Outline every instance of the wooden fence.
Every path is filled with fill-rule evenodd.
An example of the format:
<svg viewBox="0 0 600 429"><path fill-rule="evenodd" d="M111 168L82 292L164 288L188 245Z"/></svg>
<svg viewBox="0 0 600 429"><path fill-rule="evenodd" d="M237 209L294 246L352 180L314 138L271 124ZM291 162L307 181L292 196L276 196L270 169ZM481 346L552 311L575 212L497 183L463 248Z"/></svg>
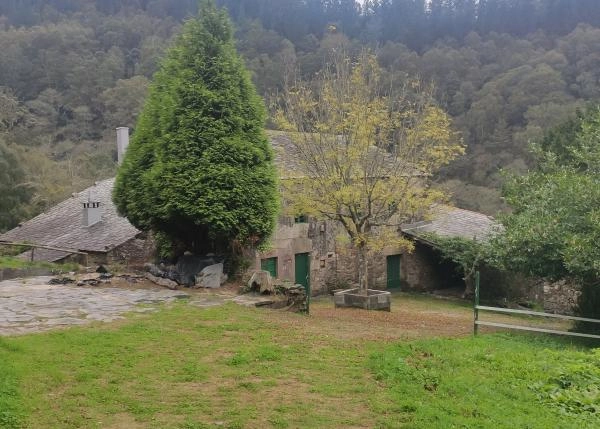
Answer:
<svg viewBox="0 0 600 429"><path fill-rule="evenodd" d="M479 311L485 311L510 314L517 314L558 319L594 323L600 323L600 320L596 319L554 314L534 311L513 309L496 307L484 306L480 305L479 301L480 293L480 274L476 271L475 286L474 317L474 334L477 335L479 326L487 326L510 329L553 334L589 338L600 339L600 335L582 333L541 328L511 324L479 320Z"/></svg>
<svg viewBox="0 0 600 429"><path fill-rule="evenodd" d="M71 254L75 254L83 256L84 261L84 265L87 265L88 257L87 253L76 250L64 248L42 245L35 244L31 243L0 241L0 245L15 247L21 247L28 250L31 249L30 260L34 262L34 253L36 248L58 251Z"/></svg>

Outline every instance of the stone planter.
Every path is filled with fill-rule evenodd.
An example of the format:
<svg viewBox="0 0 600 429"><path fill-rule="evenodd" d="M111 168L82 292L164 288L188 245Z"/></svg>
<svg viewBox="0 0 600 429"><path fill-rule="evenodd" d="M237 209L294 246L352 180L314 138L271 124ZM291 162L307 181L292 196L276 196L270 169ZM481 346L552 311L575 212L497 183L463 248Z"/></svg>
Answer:
<svg viewBox="0 0 600 429"><path fill-rule="evenodd" d="M369 289L367 295L361 294L358 288L354 288L341 291L334 293L334 299L335 307L355 307L370 310L379 310L390 311L391 305L391 293L387 291L384 291Z"/></svg>

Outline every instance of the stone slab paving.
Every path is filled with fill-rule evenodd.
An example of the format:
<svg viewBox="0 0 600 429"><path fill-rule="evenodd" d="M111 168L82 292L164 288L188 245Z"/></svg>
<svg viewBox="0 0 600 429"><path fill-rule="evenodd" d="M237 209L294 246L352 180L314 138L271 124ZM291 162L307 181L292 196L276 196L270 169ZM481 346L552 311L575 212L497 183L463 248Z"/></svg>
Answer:
<svg viewBox="0 0 600 429"><path fill-rule="evenodd" d="M42 276L23 279L8 280L0 282L0 335L13 335L44 331L61 327L86 324L98 321L107 322L123 318L126 312L145 312L157 310L158 304L170 302L180 299L189 299L189 304L201 307L210 307L220 305L230 300L241 305L253 306L257 302L266 298L258 296L239 296L217 292L211 293L193 291L189 293L179 290L171 290L157 286L155 287L132 288L100 286L47 285L51 277Z"/></svg>
<svg viewBox="0 0 600 429"><path fill-rule="evenodd" d="M64 285L47 285L51 277L35 277L33 278L8 280L0 282L0 335L11 335L42 331L63 326L80 325L96 321L111 321L122 318L124 313L131 311L145 312L154 310L153 305L164 302L171 302L177 299L189 298L189 294L160 288L125 288Z"/></svg>

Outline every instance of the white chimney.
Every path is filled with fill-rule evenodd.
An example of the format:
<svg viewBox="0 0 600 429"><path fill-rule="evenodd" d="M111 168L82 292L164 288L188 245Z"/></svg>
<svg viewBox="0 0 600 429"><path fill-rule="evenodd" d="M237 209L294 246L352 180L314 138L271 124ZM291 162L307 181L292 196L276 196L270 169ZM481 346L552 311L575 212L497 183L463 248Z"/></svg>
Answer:
<svg viewBox="0 0 600 429"><path fill-rule="evenodd" d="M83 203L83 212L82 225L85 227L89 227L101 221L101 212L100 201L92 196L91 189L88 195L88 200Z"/></svg>
<svg viewBox="0 0 600 429"><path fill-rule="evenodd" d="M129 127L116 127L117 135L117 152L118 164L120 165L124 158L125 153L129 143Z"/></svg>

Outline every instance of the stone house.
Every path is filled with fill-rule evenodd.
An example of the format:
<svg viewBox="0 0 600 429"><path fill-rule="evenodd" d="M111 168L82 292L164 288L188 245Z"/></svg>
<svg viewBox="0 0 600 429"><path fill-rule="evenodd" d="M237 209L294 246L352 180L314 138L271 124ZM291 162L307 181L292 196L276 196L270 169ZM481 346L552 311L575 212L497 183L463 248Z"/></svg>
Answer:
<svg viewBox="0 0 600 429"><path fill-rule="evenodd" d="M80 253L87 254L87 264L118 263L131 263L140 262L147 258L151 248L145 239L145 235L128 222L128 220L118 215L111 198L114 182L114 178L98 182L37 216L0 235L0 242L11 243L27 243L50 247L53 249L34 248L33 259L39 261L59 262L74 259L83 263ZM117 150L119 163L128 144L128 128L122 127L117 129ZM29 250L25 256L32 257Z"/></svg>
<svg viewBox="0 0 600 429"><path fill-rule="evenodd" d="M35 249L33 259L57 262L77 258L76 251L88 254L89 263L119 263L130 264L150 259L153 249L146 236L118 214L111 197L114 178L98 182L12 230L0 235L0 242L24 242L52 247L60 250ZM317 293L351 285L356 281L357 264L356 257L349 252L348 245L340 239L346 233L334 222L317 220L313 218L280 216L269 249L251 254L251 270L266 269L275 278L311 286L312 292ZM488 233L494 222L484 214L448 207L434 213L433 220L404 226L403 232L415 240L415 252L405 253L391 247L385 249L370 262L369 279L371 287L381 289L436 290L460 281L450 274L452 267L440 262L440 258L426 241L419 238L419 231L472 238ZM300 167L291 154L289 138L280 133L269 133L278 168L288 176L299 175ZM117 152L120 161L128 144L128 128L117 128Z"/></svg>
<svg viewBox="0 0 600 429"><path fill-rule="evenodd" d="M369 260L369 288L446 293L463 296L468 289L458 266L451 261L444 259L434 243L427 239L428 234L473 240L486 240L500 228L499 224L492 218L484 214L441 204L432 210L428 219L403 225L397 232L414 241L414 251L408 252L389 246ZM279 220L268 250L254 252L252 269L268 270L274 278L311 286L312 293L322 293L334 289L345 288L356 285L358 260L344 240L339 239L347 234L336 222L316 220L312 218L283 216ZM484 265L481 269L482 284L488 285L483 290L482 298L541 303L545 292L537 282L512 273L503 272ZM301 168L293 155L294 151L288 136L273 132L270 136L275 153L276 163L282 173L282 179L303 177Z"/></svg>
<svg viewBox="0 0 600 429"><path fill-rule="evenodd" d="M487 238L498 225L493 219L483 214L448 206L439 206L432 212L430 220L404 225L399 232L414 241L414 251L408 252L391 247L385 248L369 261L369 283L371 288L414 291L435 291L457 289L462 293L465 289L465 283L455 264L442 258L435 245L424 237L431 233L446 237L458 237L476 240ZM255 252L254 269L267 269L273 277L306 285L310 283L313 294L350 286L356 283L357 271L357 260L345 243L338 238L345 232L333 222L306 218L280 217L269 251ZM485 271L483 279L494 279L497 291L504 288L498 289L498 280L503 275L490 269Z"/></svg>
<svg viewBox="0 0 600 429"><path fill-rule="evenodd" d="M280 216L268 250L254 252L252 270L262 269L269 271L274 278L309 286L313 294L325 293L334 289L345 288L356 283L358 262L356 255L352 253L347 243L339 238L348 235L338 222L319 220L305 216ZM389 247L383 250L380 257L372 258L369 264L369 283L372 287L382 289L400 286L400 250ZM288 135L277 132L270 132L269 134L281 180L292 180L307 177L296 155L296 150ZM282 194L282 199L285 205L286 197Z"/></svg>

